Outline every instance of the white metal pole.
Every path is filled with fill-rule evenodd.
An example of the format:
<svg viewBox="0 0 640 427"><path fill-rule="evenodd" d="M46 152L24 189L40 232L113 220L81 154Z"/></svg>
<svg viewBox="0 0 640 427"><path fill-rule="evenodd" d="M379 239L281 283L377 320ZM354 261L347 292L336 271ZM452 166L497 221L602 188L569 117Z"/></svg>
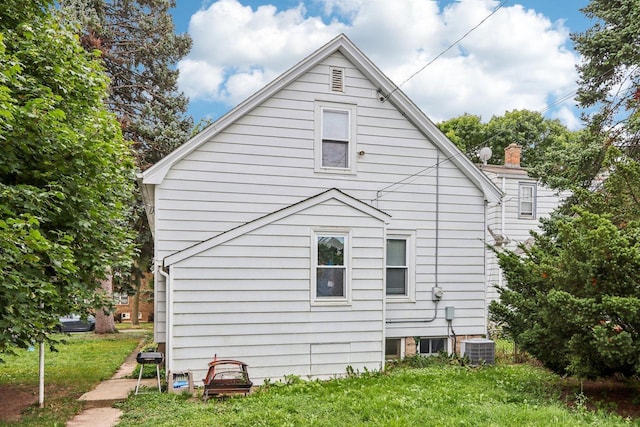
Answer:
<svg viewBox="0 0 640 427"><path fill-rule="evenodd" d="M39 345L39 407L42 408L44 407L44 395L45 367L44 361L45 356L44 347L44 342L40 342Z"/></svg>

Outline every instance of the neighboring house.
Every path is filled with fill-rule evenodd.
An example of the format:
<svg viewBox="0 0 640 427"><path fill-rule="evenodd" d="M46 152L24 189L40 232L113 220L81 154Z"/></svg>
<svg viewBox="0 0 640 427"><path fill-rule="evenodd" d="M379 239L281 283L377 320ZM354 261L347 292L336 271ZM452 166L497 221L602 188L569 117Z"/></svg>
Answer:
<svg viewBox="0 0 640 427"><path fill-rule="evenodd" d="M530 232L539 230L539 219L549 217L550 213L555 210L566 195L561 194L544 186L535 179L530 177L525 169L520 166L521 148L515 144L510 144L505 150L504 165L484 165L480 166L485 173L501 190L504 198L500 204L488 204L487 225L489 233L487 243L498 249L504 249L517 250L519 244L530 242L532 238ZM487 293L488 303L499 298L496 285L503 286L502 272L498 264L496 254L491 250L487 250Z"/></svg>
<svg viewBox="0 0 640 427"><path fill-rule="evenodd" d="M428 118L343 34L303 60L142 174L142 187L155 240L155 339L164 349L168 372L193 370L195 380L203 379L212 357L238 359L248 363L254 383L291 374L307 378L329 378L353 370L383 369L385 357L454 350L454 336L480 336L486 333L485 300L485 202L499 202L500 190L446 138ZM421 337L417 350L413 337Z"/></svg>
<svg viewBox="0 0 640 427"><path fill-rule="evenodd" d="M138 320L144 322L152 322L154 318L153 291L150 285L152 278L147 275L143 280L140 291L138 307ZM115 314L117 319L121 321L131 321L133 314L134 296L130 296L125 293L114 293Z"/></svg>

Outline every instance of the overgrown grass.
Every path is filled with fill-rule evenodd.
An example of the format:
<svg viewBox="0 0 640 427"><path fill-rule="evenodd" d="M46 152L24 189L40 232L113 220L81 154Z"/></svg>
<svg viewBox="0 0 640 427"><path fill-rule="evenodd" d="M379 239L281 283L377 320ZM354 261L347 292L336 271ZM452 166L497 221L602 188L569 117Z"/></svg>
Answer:
<svg viewBox="0 0 640 427"><path fill-rule="evenodd" d="M124 321L120 322L116 322L116 328L121 331L124 330L129 330L134 329L136 330L141 329L147 331L153 331L154 323L152 322L141 322L140 321L138 325L133 325L131 321Z"/></svg>
<svg viewBox="0 0 640 427"><path fill-rule="evenodd" d="M207 404L184 395L156 394L134 396L122 405L125 411L120 426L172 426L176 425L205 426L405 426L413 425L456 426L504 426L508 425L543 426L580 426L591 425L606 426L629 425L616 415L569 409L559 399L559 378L542 369L526 365L516 365L476 368L460 366L445 360L438 363L429 363L427 367L415 368L397 367L385 373L372 373L324 382L288 378L289 384L272 384L245 398L234 398L224 401L210 400Z"/></svg>
<svg viewBox="0 0 640 427"><path fill-rule="evenodd" d="M102 335L90 333L74 334L65 338L66 343L58 346L58 352L52 352L47 348L45 352L45 408L29 407L20 421L10 425L23 426L42 426L63 425L76 413L82 409L82 403L77 400L82 394L90 390L101 381L111 377L129 354L135 349L141 338L145 337L149 334L144 331L134 333ZM0 364L0 386L8 386L35 393L37 398L38 374L38 348L31 351L19 350L16 355L8 355L4 358L6 363ZM8 424L0 422L0 426Z"/></svg>

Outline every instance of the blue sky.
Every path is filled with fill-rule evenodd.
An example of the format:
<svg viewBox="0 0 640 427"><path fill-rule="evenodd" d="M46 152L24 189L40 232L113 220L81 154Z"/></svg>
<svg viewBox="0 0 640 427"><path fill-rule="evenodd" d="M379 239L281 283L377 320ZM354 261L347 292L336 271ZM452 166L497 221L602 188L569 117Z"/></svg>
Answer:
<svg viewBox="0 0 640 427"><path fill-rule="evenodd" d="M181 73L179 87L191 99L189 112L197 120L206 117L214 120L338 34L344 32L398 85L492 12L501 3L496 0L288 0L270 1L248 0L177 0L177 6L173 11L177 32L189 32L195 42L191 53L177 65ZM588 0L510 0L459 44L401 87L432 120L438 122L466 113L480 115L484 121L510 110L524 108L543 112L548 118L557 118L574 130L581 126L572 96L577 86L575 64L579 61L568 34L585 30L593 24L578 10L588 5Z"/></svg>

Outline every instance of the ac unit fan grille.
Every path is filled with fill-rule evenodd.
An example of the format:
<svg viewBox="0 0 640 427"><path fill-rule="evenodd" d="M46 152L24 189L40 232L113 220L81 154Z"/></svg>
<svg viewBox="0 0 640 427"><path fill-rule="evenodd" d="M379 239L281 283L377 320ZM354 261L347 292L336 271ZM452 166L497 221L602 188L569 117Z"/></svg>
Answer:
<svg viewBox="0 0 640 427"><path fill-rule="evenodd" d="M462 355L468 358L472 365L488 364L493 365L495 362L495 344L492 340L480 339L464 340L461 344Z"/></svg>

